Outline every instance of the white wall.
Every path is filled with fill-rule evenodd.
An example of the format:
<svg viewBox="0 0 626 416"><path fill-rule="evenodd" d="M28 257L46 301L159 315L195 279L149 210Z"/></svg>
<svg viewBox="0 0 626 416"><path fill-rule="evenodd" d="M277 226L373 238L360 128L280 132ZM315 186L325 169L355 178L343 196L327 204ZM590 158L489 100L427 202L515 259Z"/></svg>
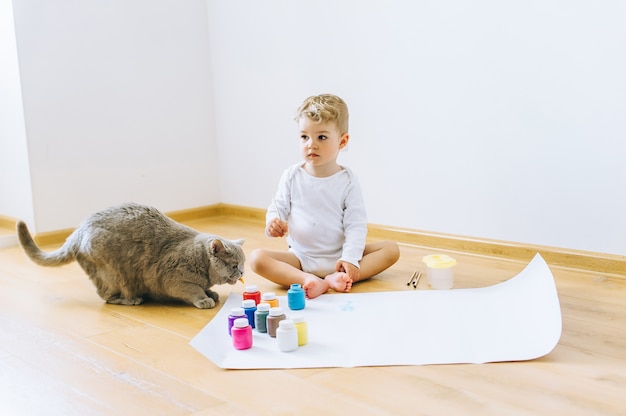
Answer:
<svg viewBox="0 0 626 416"><path fill-rule="evenodd" d="M299 159L293 111L307 95L330 92L343 96L351 110L351 146L339 161L352 167L362 179L370 222L447 233L626 255L626 149L626 54L626 2L548 1L515 2L446 0L435 2L317 0L315 4L302 2L241 0L208 2L220 162L221 198L226 203L263 207L269 204L282 168Z"/></svg>
<svg viewBox="0 0 626 416"><path fill-rule="evenodd" d="M32 205L38 232L74 227L88 213L127 200L153 204L167 211L222 202L257 207L268 205L282 169L300 159L293 111L307 95L331 91L345 98L351 109L351 146L339 159L361 176L370 222L431 231L626 255L626 169L624 148L626 103L626 25L626 3L553 0L517 2L443 0L436 2L318 0L315 4L282 0L191 0L182 2L173 0L20 0L15 6L19 76L3 31L2 56L14 69L1 68L13 91L11 98L1 97L2 121L13 120L8 130L17 140L15 160L30 161L32 202L20 195L20 213L6 212L6 195L27 194L28 183L16 191L0 180L0 213L28 218L28 204ZM0 172L28 178L28 168L3 166ZM19 119L19 77L21 82L26 129ZM2 0L4 26L8 0ZM26 139L30 155L22 155ZM5 116L5 106L17 116Z"/></svg>
<svg viewBox="0 0 626 416"><path fill-rule="evenodd" d="M180 2L169 0L105 1L59 0L54 1L22 0L15 3L15 19L32 181L36 228L38 232L74 227L86 215L113 204L132 201L154 205L166 211L202 206L220 202L212 101L206 3L202 0Z"/></svg>
<svg viewBox="0 0 626 416"><path fill-rule="evenodd" d="M13 18L12 0L0 0L0 214L13 217L19 217L32 224L34 217L32 202L25 127L17 51Z"/></svg>

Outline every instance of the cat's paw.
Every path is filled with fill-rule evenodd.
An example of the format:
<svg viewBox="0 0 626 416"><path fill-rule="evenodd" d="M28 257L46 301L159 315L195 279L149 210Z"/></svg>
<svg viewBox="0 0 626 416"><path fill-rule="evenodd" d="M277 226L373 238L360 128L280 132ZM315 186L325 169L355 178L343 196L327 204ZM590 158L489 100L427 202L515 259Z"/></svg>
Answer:
<svg viewBox="0 0 626 416"><path fill-rule="evenodd" d="M215 301L216 302L218 302L219 298L219 294L218 293L211 290L206 290L205 292L207 295L209 297Z"/></svg>
<svg viewBox="0 0 626 416"><path fill-rule="evenodd" d="M197 308L204 309L210 309L214 307L215 307L216 303L214 299L207 297L202 299L201 299L193 303Z"/></svg>

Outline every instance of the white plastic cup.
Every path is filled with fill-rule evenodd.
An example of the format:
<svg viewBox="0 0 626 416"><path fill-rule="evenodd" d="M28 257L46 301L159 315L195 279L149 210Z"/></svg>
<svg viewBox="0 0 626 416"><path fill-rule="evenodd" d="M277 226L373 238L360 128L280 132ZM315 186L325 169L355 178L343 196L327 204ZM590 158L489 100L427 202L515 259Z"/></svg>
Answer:
<svg viewBox="0 0 626 416"><path fill-rule="evenodd" d="M426 272L429 285L434 289L450 289L453 287L454 279L454 275L453 268L456 264L456 260L447 255L428 255L423 258L423 262L425 263L427 268Z"/></svg>

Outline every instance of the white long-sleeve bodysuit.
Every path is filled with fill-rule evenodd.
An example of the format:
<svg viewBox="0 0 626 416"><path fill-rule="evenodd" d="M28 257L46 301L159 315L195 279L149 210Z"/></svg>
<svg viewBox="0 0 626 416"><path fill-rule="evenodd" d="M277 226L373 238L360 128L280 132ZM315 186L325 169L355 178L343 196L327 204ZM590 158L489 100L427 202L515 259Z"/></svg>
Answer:
<svg viewBox="0 0 626 416"><path fill-rule="evenodd" d="M337 173L325 178L314 177L304 170L301 162L285 170L280 180L275 199L269 207L266 216L267 223L280 215L280 219L288 221L289 232L287 238L289 249L300 261L303 270L323 277L335 271L335 266L339 258L358 267L363 254L367 234L366 215L362 194L357 177L346 167Z"/></svg>

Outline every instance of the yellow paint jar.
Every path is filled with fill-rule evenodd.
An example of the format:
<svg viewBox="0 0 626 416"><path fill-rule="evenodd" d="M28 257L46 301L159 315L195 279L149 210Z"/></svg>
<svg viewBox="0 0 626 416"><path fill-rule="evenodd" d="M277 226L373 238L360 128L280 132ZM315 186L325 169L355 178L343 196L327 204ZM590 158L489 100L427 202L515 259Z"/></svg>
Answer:
<svg viewBox="0 0 626 416"><path fill-rule="evenodd" d="M447 255L436 255L427 255L422 259L427 268L426 272L429 285L434 289L449 289L453 288L454 276L453 268L457 263L455 259Z"/></svg>

